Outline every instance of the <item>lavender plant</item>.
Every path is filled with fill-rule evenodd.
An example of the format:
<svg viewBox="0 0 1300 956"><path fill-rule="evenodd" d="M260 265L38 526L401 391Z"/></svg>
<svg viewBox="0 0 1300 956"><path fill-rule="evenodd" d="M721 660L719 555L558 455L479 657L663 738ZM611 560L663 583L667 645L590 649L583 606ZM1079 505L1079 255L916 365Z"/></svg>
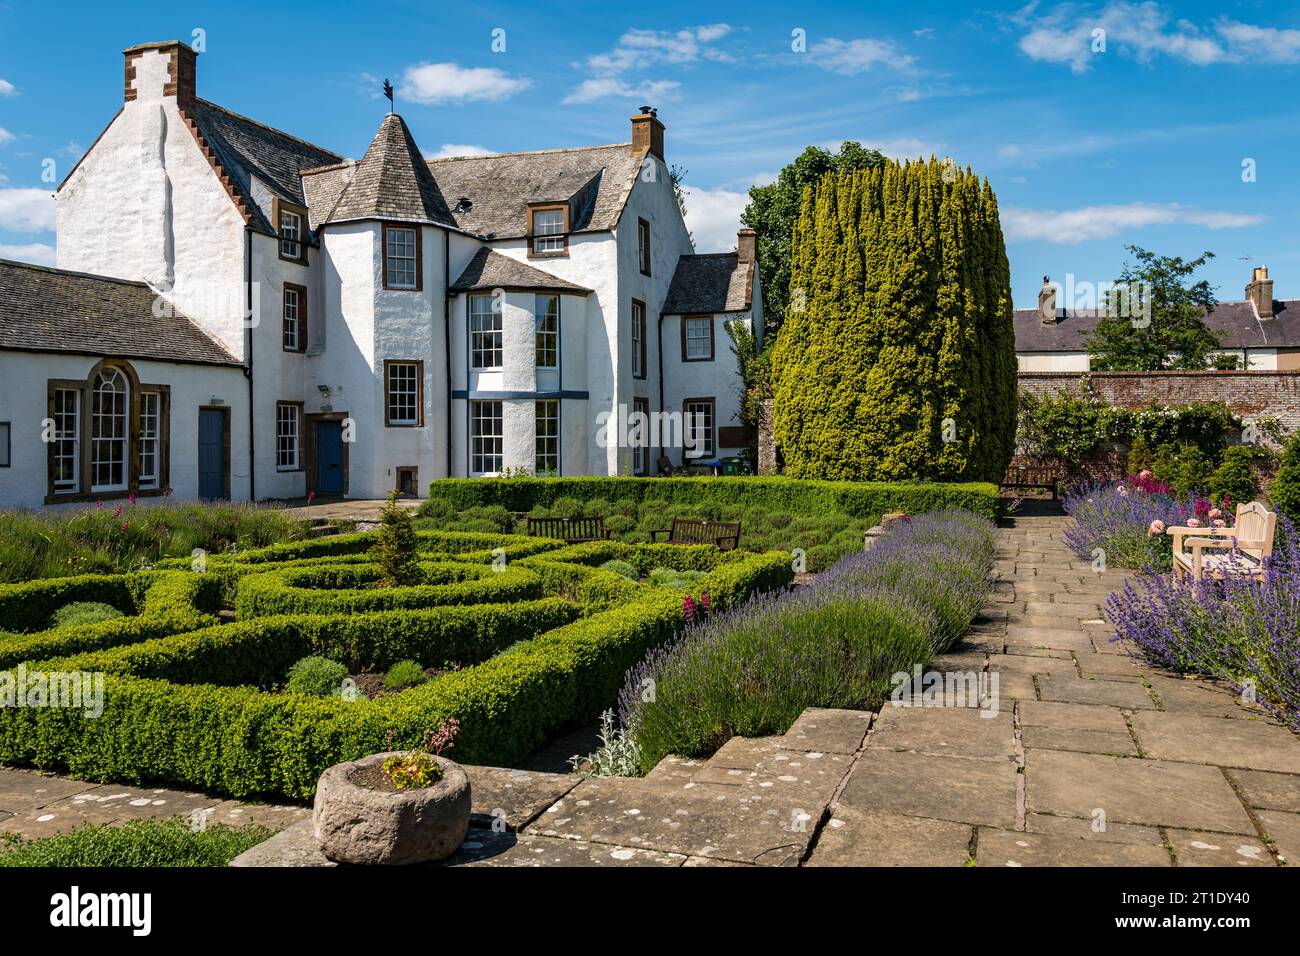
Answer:
<svg viewBox="0 0 1300 956"><path fill-rule="evenodd" d="M784 732L806 707L869 708L880 705L891 689L890 675L924 663L959 637L987 596L994 553L994 527L986 520L959 511L916 516L897 525L868 551L846 557L808 586L756 596L742 605L693 623L671 642L652 651L627 676L619 701L621 724L634 738L642 771L650 769L667 753L707 756L733 735L756 736Z"/></svg>
<svg viewBox="0 0 1300 956"><path fill-rule="evenodd" d="M1149 569L1109 598L1106 610L1119 639L1131 641L1142 659L1163 667L1221 678L1252 694L1258 702L1293 729L1300 730L1300 537L1289 520L1280 518L1275 552L1265 563L1262 579L1244 574L1177 586L1169 575Z"/></svg>

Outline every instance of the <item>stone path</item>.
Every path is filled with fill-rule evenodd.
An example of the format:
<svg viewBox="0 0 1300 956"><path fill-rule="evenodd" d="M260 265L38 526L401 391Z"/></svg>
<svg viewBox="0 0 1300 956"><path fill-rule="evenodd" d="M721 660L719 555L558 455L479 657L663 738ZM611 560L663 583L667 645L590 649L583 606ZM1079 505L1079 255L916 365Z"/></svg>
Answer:
<svg viewBox="0 0 1300 956"><path fill-rule="evenodd" d="M1124 579L1118 571L1097 574L1063 548L1064 519L1035 516L1001 530L996 591L964 642L930 665L932 671L984 679L996 694L982 707L886 706L881 713L809 709L782 737L731 740L707 761L669 757L645 778L588 779L565 773L469 766L474 812L470 836L448 865L630 865L1273 866L1300 859L1300 739L1221 686L1137 665L1109 640L1101 603ZM323 866L304 808L261 808L171 791L89 784L0 769L0 827L33 834L81 819L121 819L215 806L211 820L249 818L288 828L237 860L236 865Z"/></svg>

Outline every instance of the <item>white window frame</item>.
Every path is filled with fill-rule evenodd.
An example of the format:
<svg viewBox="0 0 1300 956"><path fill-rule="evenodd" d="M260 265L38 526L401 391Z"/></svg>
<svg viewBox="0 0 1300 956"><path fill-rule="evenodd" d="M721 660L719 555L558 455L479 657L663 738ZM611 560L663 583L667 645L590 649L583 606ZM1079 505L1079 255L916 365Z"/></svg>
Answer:
<svg viewBox="0 0 1300 956"><path fill-rule="evenodd" d="M685 450L696 450L698 454L691 456L692 460L714 457L717 453L714 444L714 435L716 400L695 400L685 402L683 413L683 434L690 437L690 448ZM698 440L698 431L701 427L703 431L703 448L700 447ZM703 421L698 420L702 417Z"/></svg>
<svg viewBox="0 0 1300 956"><path fill-rule="evenodd" d="M107 366L100 370L91 386L91 493L126 491L129 484L129 431L131 407L130 382L124 372L115 366ZM110 481L98 481L102 469L107 469ZM112 407L105 410L103 403L107 396L112 396ZM116 469L121 469L116 480L111 480Z"/></svg>
<svg viewBox="0 0 1300 956"><path fill-rule="evenodd" d="M161 466L161 444L162 396L160 392L141 390L140 395L139 434L139 464L138 487L142 489L156 489L160 486ZM148 461L152 461L152 467L147 466Z"/></svg>
<svg viewBox="0 0 1300 956"><path fill-rule="evenodd" d="M387 376L388 391L385 397L387 417L386 424L390 426L415 426L420 424L421 398L421 371L419 363L412 361L388 361L387 366ZM410 417L400 417L394 414L394 401L395 397L403 406L409 402Z"/></svg>
<svg viewBox="0 0 1300 956"><path fill-rule="evenodd" d="M0 421L0 468L7 468L11 467L12 447L11 441L12 437L12 423L8 421Z"/></svg>
<svg viewBox="0 0 1300 956"><path fill-rule="evenodd" d="M644 362L642 354L645 346L642 336L643 325L645 324L645 305L638 300L633 300L631 304L632 330L632 373L634 378L641 379L645 377L642 372Z"/></svg>
<svg viewBox="0 0 1300 956"><path fill-rule="evenodd" d="M566 214L564 208L535 209L531 211L532 221L532 251L534 255L547 255L561 253L567 251L567 239L565 225Z"/></svg>
<svg viewBox="0 0 1300 956"><path fill-rule="evenodd" d="M534 472L535 476L560 476L560 404L558 399L537 399L535 403L535 451Z"/></svg>
<svg viewBox="0 0 1300 956"><path fill-rule="evenodd" d="M300 471L301 453L302 410L299 405L288 402L276 402L276 471Z"/></svg>
<svg viewBox="0 0 1300 956"><path fill-rule="evenodd" d="M299 212L282 208L279 212L279 220L278 227L281 257L297 261L301 260L303 256L303 215Z"/></svg>
<svg viewBox="0 0 1300 956"><path fill-rule="evenodd" d="M419 246L416 227L385 226L385 286L390 289L405 290L417 290L419 277L417 258ZM404 281L409 271L409 282Z"/></svg>
<svg viewBox="0 0 1300 956"><path fill-rule="evenodd" d="M640 412L644 417L640 431L640 441L633 442L633 470L635 475L645 475L648 471L648 454L650 446L650 412L648 399L636 397L633 401L632 414Z"/></svg>
<svg viewBox="0 0 1300 956"><path fill-rule="evenodd" d="M470 367L474 370L500 370L503 366L502 321L502 311L500 307L500 297L494 294L469 295L468 308L469 316L468 325L469 333ZM485 312L481 307L484 302L489 306Z"/></svg>
<svg viewBox="0 0 1300 956"><path fill-rule="evenodd" d="M56 494L75 494L80 488L81 389L75 388L55 388L55 397L53 418L54 428L56 475L60 472L60 462L69 462L71 477L54 478L52 491Z"/></svg>
<svg viewBox="0 0 1300 956"><path fill-rule="evenodd" d="M681 320L685 323L686 361L711 361L715 358L713 347L713 324L714 320L712 316L686 316ZM693 328L700 329L701 333L693 334Z"/></svg>
<svg viewBox="0 0 1300 956"><path fill-rule="evenodd" d="M300 351L299 333L301 309L301 295L297 289L286 286L283 290L283 323L282 348L287 351Z"/></svg>
<svg viewBox="0 0 1300 956"><path fill-rule="evenodd" d="M535 355L536 367L540 369L557 369L559 364L560 308L560 295L536 294L534 306L535 328ZM542 303L554 301L554 313L548 309L542 311ZM548 351L552 360L548 363L543 360Z"/></svg>
<svg viewBox="0 0 1300 956"><path fill-rule="evenodd" d="M470 431L470 471L473 476L498 476L504 467L503 454L503 402L499 400L469 400Z"/></svg>

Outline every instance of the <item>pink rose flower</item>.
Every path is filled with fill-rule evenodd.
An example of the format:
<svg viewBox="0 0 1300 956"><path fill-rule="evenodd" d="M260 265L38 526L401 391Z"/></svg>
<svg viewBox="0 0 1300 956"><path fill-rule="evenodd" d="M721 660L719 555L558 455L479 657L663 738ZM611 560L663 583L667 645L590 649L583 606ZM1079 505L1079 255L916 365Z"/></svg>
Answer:
<svg viewBox="0 0 1300 956"><path fill-rule="evenodd" d="M1161 520L1158 519L1151 521L1148 533L1150 537L1161 534L1165 531L1165 524Z"/></svg>
<svg viewBox="0 0 1300 956"><path fill-rule="evenodd" d="M1201 527L1202 523L1198 518L1193 517L1186 520L1189 527L1196 528Z"/></svg>
<svg viewBox="0 0 1300 956"><path fill-rule="evenodd" d="M1152 473L1148 469L1144 469L1139 472L1139 478L1145 481L1152 477Z"/></svg>
<svg viewBox="0 0 1300 956"><path fill-rule="evenodd" d="M1222 528L1226 526L1226 522L1221 518L1217 518L1212 521L1213 526L1218 528Z"/></svg>

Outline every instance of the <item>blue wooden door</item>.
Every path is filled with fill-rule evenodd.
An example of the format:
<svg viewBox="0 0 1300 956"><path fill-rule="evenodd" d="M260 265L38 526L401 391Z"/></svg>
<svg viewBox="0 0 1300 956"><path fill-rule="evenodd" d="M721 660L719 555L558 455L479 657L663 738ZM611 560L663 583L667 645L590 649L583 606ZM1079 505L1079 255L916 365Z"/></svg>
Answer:
<svg viewBox="0 0 1300 956"><path fill-rule="evenodd" d="M214 500L226 497L226 476L227 472L226 449L226 409L199 409L198 462L199 479L198 492L200 498Z"/></svg>
<svg viewBox="0 0 1300 956"><path fill-rule="evenodd" d="M316 490L318 494L344 494L344 481L342 423L338 421L318 421L315 426Z"/></svg>

